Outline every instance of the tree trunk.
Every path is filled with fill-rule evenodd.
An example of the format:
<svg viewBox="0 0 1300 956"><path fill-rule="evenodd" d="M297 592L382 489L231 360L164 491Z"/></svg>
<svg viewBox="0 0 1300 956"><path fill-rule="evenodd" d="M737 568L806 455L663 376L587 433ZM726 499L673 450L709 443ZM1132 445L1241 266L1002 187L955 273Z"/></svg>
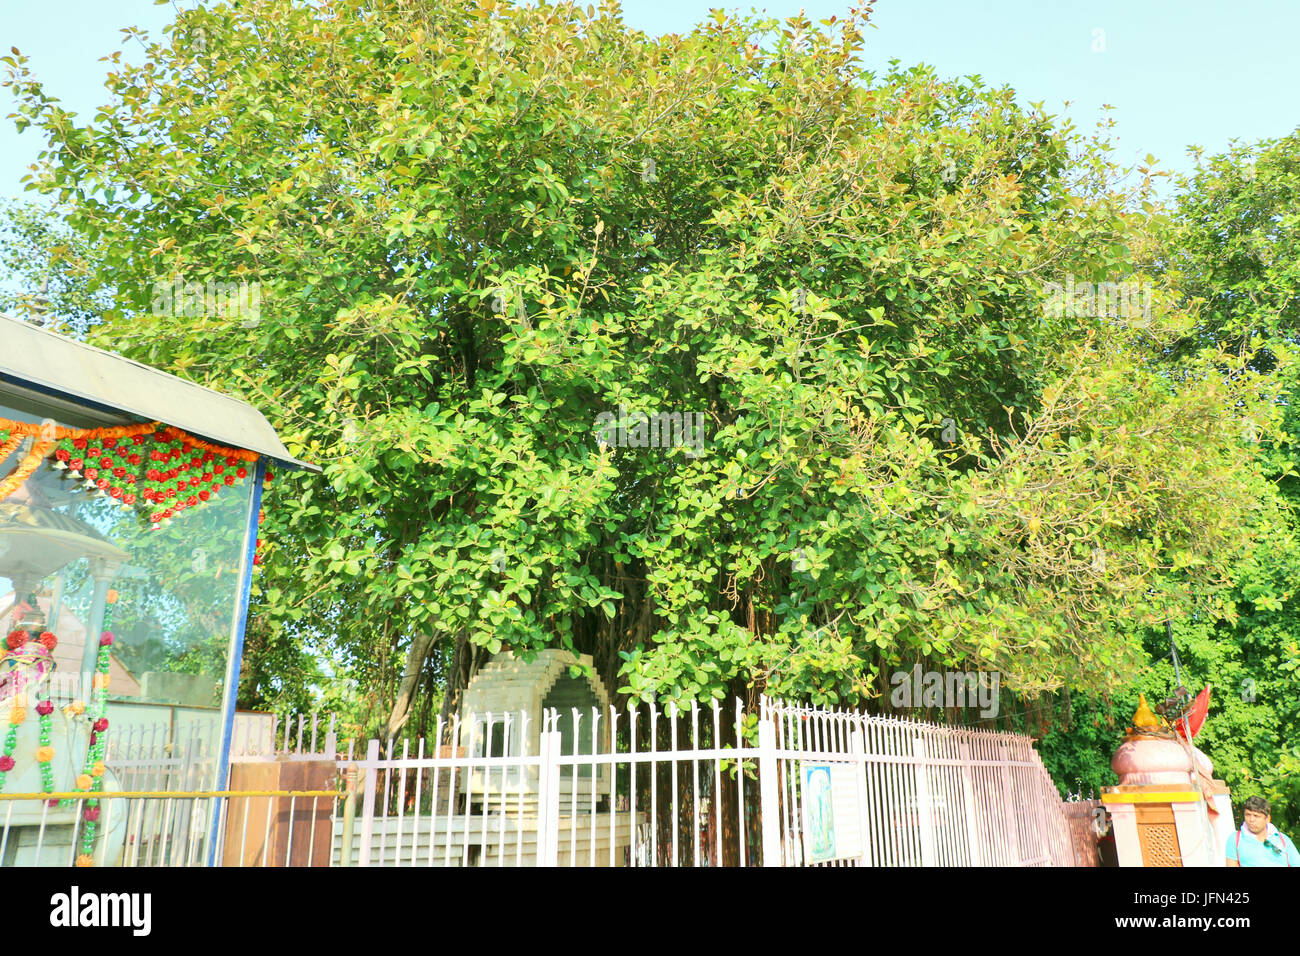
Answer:
<svg viewBox="0 0 1300 956"><path fill-rule="evenodd" d="M466 632L462 630L457 636L453 646L445 677L444 694L440 715L445 728L449 728L451 716L459 707L463 691L485 661L486 654L469 642Z"/></svg>
<svg viewBox="0 0 1300 956"><path fill-rule="evenodd" d="M394 738L409 718L411 705L426 658L434 643L433 634L419 633L414 636L407 655L405 670L395 696L393 707L386 725L385 738Z"/></svg>

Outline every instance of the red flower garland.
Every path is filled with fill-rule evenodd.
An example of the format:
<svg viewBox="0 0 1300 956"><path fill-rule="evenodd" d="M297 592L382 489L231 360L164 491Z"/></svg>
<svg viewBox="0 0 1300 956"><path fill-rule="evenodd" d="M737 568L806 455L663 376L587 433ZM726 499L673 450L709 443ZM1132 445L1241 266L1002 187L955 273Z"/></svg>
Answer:
<svg viewBox="0 0 1300 956"><path fill-rule="evenodd" d="M217 496L219 490L231 486L249 474L244 464L258 460L257 452L216 445L160 423L101 429L53 428L0 419L0 445L31 434L39 439L20 469L0 484L0 501L22 483L46 455L52 454L56 468L67 469L95 489L123 505L144 511L155 525Z"/></svg>

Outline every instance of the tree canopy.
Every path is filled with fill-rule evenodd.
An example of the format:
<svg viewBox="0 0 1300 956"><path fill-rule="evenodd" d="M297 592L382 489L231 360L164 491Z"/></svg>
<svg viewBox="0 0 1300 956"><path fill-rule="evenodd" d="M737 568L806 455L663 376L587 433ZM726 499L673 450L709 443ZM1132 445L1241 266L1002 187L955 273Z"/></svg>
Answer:
<svg viewBox="0 0 1300 956"><path fill-rule="evenodd" d="M115 53L104 108L84 123L47 96L20 56L8 57L20 123L40 127L51 140L40 188L69 208L69 226L103 250L90 278L116 298L94 338L116 351L242 396L265 411L295 454L324 465L324 475L278 474L266 501L265 558L255 590L247 702L278 694L271 660L301 663L307 648L369 692L369 718L397 726L454 695L488 653L559 646L593 654L598 669L624 696L682 701L758 691L821 703L862 703L913 662L1000 671L1004 688L1030 695L1059 688L1099 694L1123 685L1146 658L1141 635L1167 617L1230 617L1234 566L1285 517L1245 432L1276 433L1281 414L1268 372L1230 341L1195 336L1199 314L1155 252L1139 187L1125 192L1104 144L974 78L946 81L927 68L862 69L862 16L816 23L713 15L690 34L652 38L623 25L617 4L509 6L491 1L240 0L188 12L133 65ZM153 288L176 280L257 283L258 317L157 308ZM623 412L703 417L702 446L660 439L601 430ZM1142 314L1085 307L1050 308L1060 289L1114 287L1141 290Z"/></svg>

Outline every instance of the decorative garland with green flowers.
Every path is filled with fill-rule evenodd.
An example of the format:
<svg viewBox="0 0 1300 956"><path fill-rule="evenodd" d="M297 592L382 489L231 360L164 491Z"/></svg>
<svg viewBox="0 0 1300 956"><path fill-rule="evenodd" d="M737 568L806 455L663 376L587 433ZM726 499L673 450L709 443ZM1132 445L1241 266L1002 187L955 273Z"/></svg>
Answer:
<svg viewBox="0 0 1300 956"><path fill-rule="evenodd" d="M0 654L0 664L7 664L13 676L14 692L8 730L0 758L0 791L4 785L7 774L14 766L13 752L16 748L19 729L26 719L26 688L30 683L37 686L37 712L40 722L39 746L35 755L41 773L43 793L55 791L52 764L55 753L51 738L51 717L53 706L44 687L44 679L53 668L50 656L58 640L51 632L36 633L18 629L9 635ZM89 716L91 726L88 747L81 774L75 780L74 789L89 794L101 792L108 721L106 715L113 634L105 629L100 638ZM76 866L92 866L92 854L100 813L99 799L89 797L82 811L81 853L76 859ZM87 712L86 704L76 699L63 710L73 720ZM79 801L75 798L49 800L51 806L66 807ZM34 666L40 671L34 680L28 681L24 675Z"/></svg>
<svg viewBox="0 0 1300 956"><path fill-rule="evenodd" d="M106 715L110 662L110 649L114 636L107 630L101 634L90 710L91 730L87 752L82 772L75 780L75 790L93 793L102 791L102 778L105 771L104 757L106 734L109 724ZM76 866L92 866L92 853L100 812L99 800L93 797L86 800L83 810L82 853L76 858ZM74 801L68 799L61 802L65 806Z"/></svg>
<svg viewBox="0 0 1300 956"><path fill-rule="evenodd" d="M48 456L54 459L54 468L69 470L73 478L84 480L87 487L127 508L134 508L146 514L155 527L184 510L211 500L219 490L247 477L249 464L258 458L257 452L216 445L160 423L92 429L65 428L48 423L37 425L0 418L0 461L12 454L27 437L33 439L31 449L13 472L0 481L0 502L21 486Z"/></svg>
<svg viewBox="0 0 1300 956"><path fill-rule="evenodd" d="M11 670L14 684L8 729L0 756L0 790L3 790L7 773L14 768L13 752L16 746L19 729L27 718L27 686L32 683L36 686L37 711L40 729L40 746L35 755L40 767L43 792L50 793L54 791L53 771L51 764L54 753L51 743L51 715L53 708L44 685L44 679L53 667L49 656L57 645L57 638L50 632L35 633L24 630L17 630L8 635L4 647L0 649L0 664ZM33 667L39 671L34 681L26 680L26 673Z"/></svg>

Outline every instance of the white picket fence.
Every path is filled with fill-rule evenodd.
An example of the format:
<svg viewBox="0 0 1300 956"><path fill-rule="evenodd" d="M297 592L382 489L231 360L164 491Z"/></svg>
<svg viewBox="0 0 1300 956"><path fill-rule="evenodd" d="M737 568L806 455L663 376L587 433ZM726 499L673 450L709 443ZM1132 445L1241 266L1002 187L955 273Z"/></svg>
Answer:
<svg viewBox="0 0 1300 956"><path fill-rule="evenodd" d="M746 713L738 700L728 715L718 703L685 711L597 711L544 714L537 729L527 713L472 716L436 726L434 741L457 741L433 751L432 742L367 742L364 753L339 754L338 768L354 780L356 815L351 824L334 821L334 865L495 865L712 866L716 865L1019 866L1073 866L1074 852L1062 802L1028 737L963 729L907 719L786 705L762 700L747 735ZM820 776L827 783L820 793L804 792ZM586 738L586 753L570 743ZM821 827L810 843L809 826Z"/></svg>
<svg viewBox="0 0 1300 956"><path fill-rule="evenodd" d="M158 729L133 728L111 738L106 759L124 791L170 791L169 795L105 801L105 816L121 818L113 865L203 865L209 858L273 865L400 866L802 866L1073 866L1076 862L1064 805L1028 737L788 704L762 700L752 713L740 704L668 708L470 715L437 725L431 738L412 741L339 741L333 719L245 722L232 749L232 763L327 762L332 790L309 797L186 796L211 786L215 758L193 732L185 741ZM289 820L287 839L273 836L275 819ZM47 811L40 811L38 837L46 840ZM2 819L1 848L11 840ZM216 848L207 839L216 819Z"/></svg>

